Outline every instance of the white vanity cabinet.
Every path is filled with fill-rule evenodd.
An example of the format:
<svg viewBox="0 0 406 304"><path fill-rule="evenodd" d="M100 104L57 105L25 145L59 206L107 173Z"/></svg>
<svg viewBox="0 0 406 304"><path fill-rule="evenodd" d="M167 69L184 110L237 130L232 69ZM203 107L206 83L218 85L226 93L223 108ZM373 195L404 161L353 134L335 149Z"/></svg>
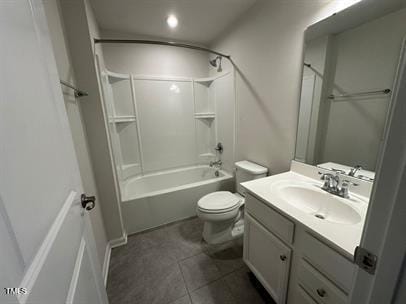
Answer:
<svg viewBox="0 0 406 304"><path fill-rule="evenodd" d="M245 262L274 299L276 303L280 304L285 303L285 300L287 291L291 257L291 249L285 245L275 236L257 221L250 216L246 214L245 221L244 248L244 258Z"/></svg>
<svg viewBox="0 0 406 304"><path fill-rule="evenodd" d="M278 304L343 304L348 303L348 295L351 288L355 269L355 265L348 259L313 235L303 224L285 216L274 209L270 204L255 197L251 193L247 193L245 209L244 258L246 264Z"/></svg>

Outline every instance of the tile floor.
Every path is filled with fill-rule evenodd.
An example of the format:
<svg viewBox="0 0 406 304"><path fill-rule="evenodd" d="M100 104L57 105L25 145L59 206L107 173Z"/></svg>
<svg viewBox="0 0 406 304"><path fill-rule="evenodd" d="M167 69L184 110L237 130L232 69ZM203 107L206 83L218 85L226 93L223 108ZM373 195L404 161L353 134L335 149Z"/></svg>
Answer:
<svg viewBox="0 0 406 304"><path fill-rule="evenodd" d="M203 223L197 218L192 218L184 221L168 225L158 229L138 234L128 237L128 245L112 249L107 289L109 298L111 304L223 304L255 304L274 303L270 297L244 264L242 260L242 242L231 242L217 246L209 246L202 239L202 233Z"/></svg>

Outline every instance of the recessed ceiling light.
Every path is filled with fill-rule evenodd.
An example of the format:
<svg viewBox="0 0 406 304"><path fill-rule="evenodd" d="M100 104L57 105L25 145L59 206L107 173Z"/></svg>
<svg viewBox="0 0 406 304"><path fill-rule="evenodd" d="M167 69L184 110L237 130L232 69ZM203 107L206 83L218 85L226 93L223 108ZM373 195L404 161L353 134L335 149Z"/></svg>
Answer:
<svg viewBox="0 0 406 304"><path fill-rule="evenodd" d="M176 28L178 24L178 20L176 16L174 15L170 15L168 16L166 21L169 27L172 28Z"/></svg>

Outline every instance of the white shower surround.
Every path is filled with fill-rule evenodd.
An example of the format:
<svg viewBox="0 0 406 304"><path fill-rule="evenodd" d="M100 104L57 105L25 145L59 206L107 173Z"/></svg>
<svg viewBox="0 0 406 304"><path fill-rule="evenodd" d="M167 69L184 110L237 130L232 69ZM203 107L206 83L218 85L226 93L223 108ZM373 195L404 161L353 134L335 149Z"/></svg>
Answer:
<svg viewBox="0 0 406 304"><path fill-rule="evenodd" d="M124 106L128 113L123 113L123 106L116 102L116 94L112 92L112 87L106 88L105 101L110 123L120 123L111 128L114 159L120 182L135 175L139 175L208 163L208 161L214 159L214 147L217 142L222 142L225 150L222 156L224 168L228 171L232 170L235 157L235 113L236 109L234 85L234 71L228 71L211 77L201 78L121 74L104 70L101 74L102 79L111 77L117 80L128 81L127 86L131 92L126 94L120 93L118 97L128 104ZM166 82L170 85L181 86L190 84L190 88L184 87L181 92L186 88L189 92L175 102L185 103L189 108L186 113L189 124L179 124L179 120L175 109L166 103L156 104L154 110L148 109L146 102L159 100L163 96L168 97L170 102L175 100L169 95L158 95L165 88L159 85ZM202 94L201 87L208 83L214 83L213 87L208 91L210 96ZM180 140L173 137L173 132L176 128L186 135ZM118 126L125 126L123 130L127 130L131 122L135 129L130 131L118 133ZM167 133L168 128L175 129L167 136L157 136L157 129ZM138 153L132 161L128 162L129 151L136 149ZM202 98L209 98L205 102L212 105L206 109L202 108ZM128 140L129 132L136 133L133 140L134 147ZM127 142L121 143L120 134L126 134ZM170 151L168 155L158 155L160 151ZM192 101L193 106L188 106L187 99ZM142 88L146 85L153 86L148 89ZM163 114L164 119L160 119L159 112ZM103 81L103 86L107 85L108 81ZM217 104L217 98L222 100ZM154 137L155 144L151 143ZM209 122L208 128L204 126ZM149 83L143 81L152 81Z"/></svg>
<svg viewBox="0 0 406 304"><path fill-rule="evenodd" d="M100 77L112 77L116 79L129 81L131 94L126 97L120 93L120 99L132 99L129 113L117 112L115 96L111 90L105 93L105 99L109 128L113 126L111 136L118 139L112 141L112 146L114 166L117 170L118 185L120 192L124 225L128 234L134 233L186 218L196 215L196 204L201 197L211 192L222 190L232 191L234 187L233 176L225 171L221 170L219 178L214 176L215 170L207 165L208 161L214 158L214 147L216 142L220 141L225 145L226 149L222 156L224 167L228 172L232 172L234 160L235 134L235 110L234 72L230 71L211 77L197 79L184 77L149 76L112 73L104 69ZM149 116L140 115L140 106L137 91L137 81L147 80L159 82L190 83L191 87L190 97L193 103L192 112L188 111L194 121L195 139L188 144L197 145L192 149L195 154L195 158L184 163L174 163L173 167L157 166L151 167L151 162L145 162L143 138L150 133L143 134L142 119L155 121L159 120L159 115L153 119ZM138 163L133 164L123 163L124 155L122 149L126 149L132 142L121 143L117 130L117 126L126 124L134 126L134 148L140 152L137 157ZM206 124L205 120L209 121L209 142L199 142L198 138L204 138L199 131L199 125ZM151 90L156 88L147 87L146 101L162 98L162 95L150 95ZM166 115L171 115L171 110L164 102L163 109L156 109ZM161 144L159 149L147 148L147 153L156 153L163 150L166 146ZM212 84L216 84L212 88L201 96L199 92L206 85L208 89ZM208 98L207 110L199 103ZM165 127L159 124L153 126L158 130ZM174 145L180 149L185 142ZM221 130L216 130L219 123ZM158 84L157 91L162 90ZM217 97L221 100L217 105ZM173 101L169 96L169 103Z"/></svg>
<svg viewBox="0 0 406 304"><path fill-rule="evenodd" d="M234 179L232 175L224 171L219 171L219 177L215 177L215 169L208 166L193 166L174 170L170 170L146 175L129 179L122 183L121 190L123 219L128 234L131 234L182 219L191 217L196 215L196 210L197 202L202 196L215 191L232 191L234 186Z"/></svg>

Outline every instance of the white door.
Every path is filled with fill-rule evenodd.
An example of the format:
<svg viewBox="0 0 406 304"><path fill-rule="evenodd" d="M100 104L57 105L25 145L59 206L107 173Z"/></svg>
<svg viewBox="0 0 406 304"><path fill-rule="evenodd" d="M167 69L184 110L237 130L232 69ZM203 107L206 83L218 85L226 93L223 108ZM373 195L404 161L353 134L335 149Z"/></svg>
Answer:
<svg viewBox="0 0 406 304"><path fill-rule="evenodd" d="M54 59L41 0L0 1L0 218L0 303L31 303L48 304L65 303L108 303L96 254L94 241L87 213L81 204L82 187Z"/></svg>

